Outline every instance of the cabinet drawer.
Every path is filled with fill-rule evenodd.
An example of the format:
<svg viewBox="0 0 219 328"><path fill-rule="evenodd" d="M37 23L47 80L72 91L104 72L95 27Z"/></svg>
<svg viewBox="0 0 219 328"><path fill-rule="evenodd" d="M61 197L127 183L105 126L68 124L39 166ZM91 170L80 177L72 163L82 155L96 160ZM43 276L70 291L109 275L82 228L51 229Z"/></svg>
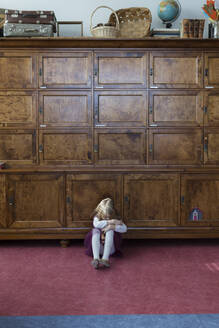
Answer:
<svg viewBox="0 0 219 328"><path fill-rule="evenodd" d="M94 117L95 125L108 126L146 126L147 101L147 97L146 92L142 91L100 91L94 93Z"/></svg>
<svg viewBox="0 0 219 328"><path fill-rule="evenodd" d="M85 91L81 92L72 91L74 92L62 91L45 91L40 94L39 115L39 120L40 126L49 127L57 127L80 126L87 126L91 124L91 109L92 111L91 102L91 94Z"/></svg>
<svg viewBox="0 0 219 328"><path fill-rule="evenodd" d="M86 164L90 164L92 161L92 135L91 130L86 129L62 130L49 130L45 131L41 130L39 133L39 137L40 143L39 148L40 160L40 164L65 165Z"/></svg>
<svg viewBox="0 0 219 328"><path fill-rule="evenodd" d="M36 93L31 91L21 92L11 91L9 92L0 92L0 127L9 127L36 128L36 112L37 108L36 101Z"/></svg>
<svg viewBox="0 0 219 328"><path fill-rule="evenodd" d="M180 91L160 90L155 91L150 90L149 95L149 126L199 126L203 125L203 93L199 91Z"/></svg>
<svg viewBox="0 0 219 328"><path fill-rule="evenodd" d="M113 128L107 129L100 128L95 130L95 143L94 147L95 157L95 163L105 165L112 165L135 164L137 165L142 164L146 164L146 136L145 129L111 129Z"/></svg>
<svg viewBox="0 0 219 328"><path fill-rule="evenodd" d="M0 53L0 77L1 75L0 84L0 89L19 89L32 88L36 87L36 55L29 54L23 53Z"/></svg>
<svg viewBox="0 0 219 328"><path fill-rule="evenodd" d="M115 88L113 87L122 88L142 88L146 87L147 77L146 65L147 61L147 57L146 53L142 52L114 52L110 53L95 53L94 76L94 87L99 88Z"/></svg>
<svg viewBox="0 0 219 328"><path fill-rule="evenodd" d="M201 88L203 84L202 81L203 59L201 54L194 52L186 52L182 53L172 52L153 52L150 56L150 87L169 88Z"/></svg>
<svg viewBox="0 0 219 328"><path fill-rule="evenodd" d="M90 88L92 81L92 54L87 52L81 53L76 52L74 53L50 53L44 54L40 56L40 75L39 84L40 88Z"/></svg>
<svg viewBox="0 0 219 328"><path fill-rule="evenodd" d="M36 134L35 130L0 130L0 157L1 161L7 162L10 166L17 165L32 164L36 163L37 159L36 154Z"/></svg>
<svg viewBox="0 0 219 328"><path fill-rule="evenodd" d="M149 164L176 165L201 165L203 156L202 133L201 129L195 128L197 129L149 129Z"/></svg>

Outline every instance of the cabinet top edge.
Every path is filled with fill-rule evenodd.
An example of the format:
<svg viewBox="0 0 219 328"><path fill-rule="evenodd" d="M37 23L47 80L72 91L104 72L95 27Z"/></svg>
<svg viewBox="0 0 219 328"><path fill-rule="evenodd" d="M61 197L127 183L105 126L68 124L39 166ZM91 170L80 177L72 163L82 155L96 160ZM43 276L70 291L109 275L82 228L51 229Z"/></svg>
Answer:
<svg viewBox="0 0 219 328"><path fill-rule="evenodd" d="M160 39L151 37L143 39L132 39L116 38L118 39L85 37L77 38L45 37L37 37L13 38L5 37L0 39L0 48L58 48L125 48L145 48L143 49L151 48L149 49L158 48L194 48L219 49L219 39L194 39L170 38Z"/></svg>

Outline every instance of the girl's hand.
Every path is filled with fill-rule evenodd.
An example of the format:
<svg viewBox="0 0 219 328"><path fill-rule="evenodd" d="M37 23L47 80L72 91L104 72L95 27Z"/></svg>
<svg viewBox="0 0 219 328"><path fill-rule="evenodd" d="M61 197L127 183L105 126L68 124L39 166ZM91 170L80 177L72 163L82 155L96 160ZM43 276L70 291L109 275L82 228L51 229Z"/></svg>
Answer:
<svg viewBox="0 0 219 328"><path fill-rule="evenodd" d="M110 230L115 230L115 225L113 224L109 224L104 228L101 230L105 233Z"/></svg>
<svg viewBox="0 0 219 328"><path fill-rule="evenodd" d="M110 223L116 225L121 225L124 223L120 220L116 219L111 219L113 220L109 220Z"/></svg>

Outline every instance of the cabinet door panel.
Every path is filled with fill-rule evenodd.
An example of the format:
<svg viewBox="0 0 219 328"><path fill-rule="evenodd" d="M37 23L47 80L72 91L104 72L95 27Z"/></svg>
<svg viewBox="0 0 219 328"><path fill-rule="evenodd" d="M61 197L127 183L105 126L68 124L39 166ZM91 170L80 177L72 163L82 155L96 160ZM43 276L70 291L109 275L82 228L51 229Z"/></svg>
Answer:
<svg viewBox="0 0 219 328"><path fill-rule="evenodd" d="M201 53L186 53L188 52L183 53L169 52L164 53L158 52L160 53L153 52L150 57L150 88L156 87L163 88L171 87L169 88L201 88L203 84L202 81L202 71L203 59Z"/></svg>
<svg viewBox="0 0 219 328"><path fill-rule="evenodd" d="M48 164L61 165L65 164L69 165L80 164L88 164L92 162L92 136L90 130L77 130L54 130L40 131L40 144L39 148L40 154L40 164Z"/></svg>
<svg viewBox="0 0 219 328"><path fill-rule="evenodd" d="M202 159L203 158L202 131L199 129L149 129L149 164L188 165L201 165Z"/></svg>
<svg viewBox="0 0 219 328"><path fill-rule="evenodd" d="M8 175L7 178L7 190L6 188L8 204L8 220L9 228L44 228L61 227L64 223L64 179L62 175L56 174L30 174L26 175Z"/></svg>
<svg viewBox="0 0 219 328"><path fill-rule="evenodd" d="M202 226L219 226L219 174L194 174L186 175L186 174L182 176L181 183L181 220L183 225ZM193 219L192 212L196 207L201 211L201 216L196 220Z"/></svg>
<svg viewBox="0 0 219 328"><path fill-rule="evenodd" d="M46 92L42 92L40 95L40 112L39 117L40 125L45 125L49 127L77 126L87 126L91 124L91 94L88 92L57 92L50 91Z"/></svg>
<svg viewBox="0 0 219 328"><path fill-rule="evenodd" d="M127 224L134 227L155 226L176 226L178 222L179 179L177 175L171 174L132 174L124 176L124 217Z"/></svg>
<svg viewBox="0 0 219 328"><path fill-rule="evenodd" d="M5 174L0 174L0 214L0 228L5 228L7 224L6 221L6 181L5 183L6 178Z"/></svg>
<svg viewBox="0 0 219 328"><path fill-rule="evenodd" d="M204 144L204 158L205 164L211 164L218 165L219 163L219 133L218 128L207 128L205 129Z"/></svg>
<svg viewBox="0 0 219 328"><path fill-rule="evenodd" d="M0 77L1 75L0 83L0 89L17 89L32 88L36 86L36 56L28 54L22 53L24 54L12 53L0 53Z"/></svg>
<svg viewBox="0 0 219 328"><path fill-rule="evenodd" d="M0 109L1 107L0 116L0 127L18 127L20 126L28 128L36 128L36 93L31 91L21 92L9 91L7 92L0 92Z"/></svg>
<svg viewBox="0 0 219 328"><path fill-rule="evenodd" d="M204 79L205 83L205 87L213 87L218 88L219 86L219 57L218 53L210 53L205 55L205 77Z"/></svg>
<svg viewBox="0 0 219 328"><path fill-rule="evenodd" d="M203 96L201 92L197 91L170 91L166 90L152 91L151 89L149 100L149 126L196 126L203 125Z"/></svg>
<svg viewBox="0 0 219 328"><path fill-rule="evenodd" d="M205 109L204 122L206 126L219 126L219 109L218 111L219 105L219 92L215 91L211 91L213 92L206 92L205 95Z"/></svg>
<svg viewBox="0 0 219 328"><path fill-rule="evenodd" d="M94 117L96 126L100 125L103 126L146 126L147 101L146 92L142 91L108 91L102 92L95 92L94 99L95 103L94 105L95 111L95 115Z"/></svg>
<svg viewBox="0 0 219 328"><path fill-rule="evenodd" d="M36 134L35 130L0 130L0 157L1 161L7 162L10 166L16 164L21 164L19 165L27 164L31 164L36 163L37 159L36 152Z"/></svg>
<svg viewBox="0 0 219 328"><path fill-rule="evenodd" d="M95 66L94 68L95 72L94 85L97 89L99 87L112 88L116 87L119 88L141 88L146 87L146 78L147 74L146 69L147 55L143 52L114 52L112 53L96 53L95 58Z"/></svg>
<svg viewBox="0 0 219 328"><path fill-rule="evenodd" d="M123 129L104 129L100 128L95 130L95 144L94 148L95 154L95 162L98 164L108 165L119 164L146 164L146 144L145 140L146 138L145 133L145 129L129 129L131 130Z"/></svg>
<svg viewBox="0 0 219 328"><path fill-rule="evenodd" d="M67 54L59 53L55 54L53 53L43 54L40 58L40 67L41 71L40 80L40 87L55 88L90 88L92 79L91 73L92 71L91 65L92 61L92 54L87 52L81 53L74 52L76 53L65 53Z"/></svg>
<svg viewBox="0 0 219 328"><path fill-rule="evenodd" d="M105 198L109 197L113 199L115 206L120 216L122 215L121 206L121 202L122 180L121 176L106 173L104 174L85 174L67 175L67 223L68 227L92 227L92 220L91 215L94 210L100 201Z"/></svg>

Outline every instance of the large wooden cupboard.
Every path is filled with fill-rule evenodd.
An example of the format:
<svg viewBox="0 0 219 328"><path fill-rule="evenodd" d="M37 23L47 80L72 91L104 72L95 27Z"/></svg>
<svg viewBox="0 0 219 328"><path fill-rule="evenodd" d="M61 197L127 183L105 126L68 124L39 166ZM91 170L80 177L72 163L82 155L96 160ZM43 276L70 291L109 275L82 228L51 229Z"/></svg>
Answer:
<svg viewBox="0 0 219 328"><path fill-rule="evenodd" d="M60 239L83 238L92 224L90 215L98 202L105 197L112 197L119 213L128 226L127 238L219 238L219 40L174 39L164 40L154 39L136 40L84 38L80 39L48 38L2 39L0 41L0 161L6 163L6 167L0 171L0 239L34 239L51 238Z"/></svg>

